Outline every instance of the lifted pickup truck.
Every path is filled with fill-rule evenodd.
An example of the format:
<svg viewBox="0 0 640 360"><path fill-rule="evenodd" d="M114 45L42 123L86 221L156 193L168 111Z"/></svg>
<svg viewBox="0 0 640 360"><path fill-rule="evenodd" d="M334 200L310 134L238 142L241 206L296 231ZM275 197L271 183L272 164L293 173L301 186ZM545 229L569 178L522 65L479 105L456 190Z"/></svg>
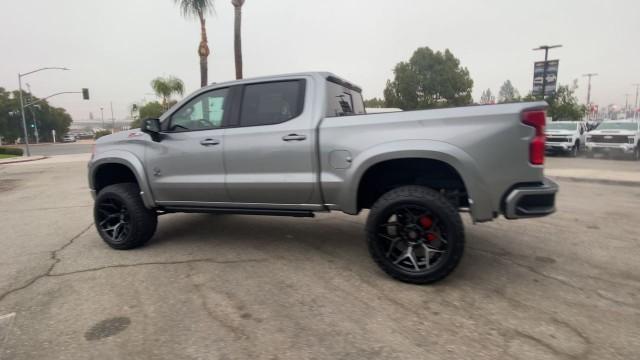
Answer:
<svg viewBox="0 0 640 360"><path fill-rule="evenodd" d="M197 91L171 108L158 119L145 119L141 130L124 131L98 139L89 167L89 185L95 199L94 215L96 228L103 240L114 249L128 249L141 246L153 236L157 223L157 215L175 212L195 212L298 216L313 216L315 212L339 211L354 215L369 208L366 232L368 248L374 260L387 273L398 280L414 283L430 283L446 277L459 263L464 249L464 230L459 212L468 211L474 222L490 221L501 214L510 219L544 216L553 213L557 186L543 176L545 111L546 103L540 102L371 114L365 114L360 88L329 73L313 72L242 80L208 86Z"/></svg>

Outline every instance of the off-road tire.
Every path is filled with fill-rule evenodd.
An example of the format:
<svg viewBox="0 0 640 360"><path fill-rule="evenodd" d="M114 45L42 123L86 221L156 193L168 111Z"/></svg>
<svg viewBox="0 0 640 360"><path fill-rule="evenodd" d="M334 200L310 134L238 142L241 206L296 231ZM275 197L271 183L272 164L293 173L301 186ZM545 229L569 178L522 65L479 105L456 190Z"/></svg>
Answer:
<svg viewBox="0 0 640 360"><path fill-rule="evenodd" d="M372 207L368 216L366 227L368 249L373 259L382 270L392 277L403 282L415 284L427 284L436 282L445 278L457 267L463 255L464 247L464 227L458 210L441 194L429 188L411 185L399 187L388 192L381 196ZM432 271L420 274L406 272L395 266L380 249L375 242L380 240L377 236L380 222L384 221L390 208L397 207L403 205L415 205L427 208L435 215L445 223L448 235L448 252L443 262Z"/></svg>
<svg viewBox="0 0 640 360"><path fill-rule="evenodd" d="M98 192L94 205L94 222L97 230L101 237L111 248L119 250L126 250L136 248L145 244L154 235L157 225L157 213L153 210L147 209L143 203L138 185L134 183L120 183L107 186ZM100 208L101 204L109 203L110 202L120 203L126 210L128 229L127 234L115 240L100 224L101 220L105 218L104 209Z"/></svg>

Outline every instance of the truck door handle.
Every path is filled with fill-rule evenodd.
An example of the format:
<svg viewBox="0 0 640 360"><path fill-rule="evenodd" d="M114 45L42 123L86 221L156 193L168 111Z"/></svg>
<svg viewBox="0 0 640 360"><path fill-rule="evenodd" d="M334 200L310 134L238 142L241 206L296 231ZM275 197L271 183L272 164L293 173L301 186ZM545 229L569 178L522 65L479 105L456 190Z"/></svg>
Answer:
<svg viewBox="0 0 640 360"><path fill-rule="evenodd" d="M306 139L306 137L305 135L295 134L290 134L285 136L281 139L284 141L301 141Z"/></svg>
<svg viewBox="0 0 640 360"><path fill-rule="evenodd" d="M200 144L204 146L208 146L217 145L221 142L219 140L210 138L208 138L200 141Z"/></svg>

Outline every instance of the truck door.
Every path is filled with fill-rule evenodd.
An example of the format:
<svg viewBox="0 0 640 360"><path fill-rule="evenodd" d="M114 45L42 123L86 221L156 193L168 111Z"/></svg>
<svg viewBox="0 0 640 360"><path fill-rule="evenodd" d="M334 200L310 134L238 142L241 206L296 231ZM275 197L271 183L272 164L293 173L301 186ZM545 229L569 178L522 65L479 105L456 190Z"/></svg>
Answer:
<svg viewBox="0 0 640 360"><path fill-rule="evenodd" d="M248 84L241 87L241 100L237 105L235 120L236 124L225 130L224 157L226 172L226 187L232 202L250 204L255 208L284 207L290 206L297 208L318 202L318 197L313 196L317 180L315 174L315 131L313 123L310 79L292 79Z"/></svg>
<svg viewBox="0 0 640 360"><path fill-rule="evenodd" d="M223 120L228 112L229 103L227 99L230 89L224 88L206 92L196 96L163 121L163 131L160 142L150 142L146 149L145 158L147 176L157 202L162 205L199 205L197 203L226 202L228 198L224 184L223 142L224 138Z"/></svg>

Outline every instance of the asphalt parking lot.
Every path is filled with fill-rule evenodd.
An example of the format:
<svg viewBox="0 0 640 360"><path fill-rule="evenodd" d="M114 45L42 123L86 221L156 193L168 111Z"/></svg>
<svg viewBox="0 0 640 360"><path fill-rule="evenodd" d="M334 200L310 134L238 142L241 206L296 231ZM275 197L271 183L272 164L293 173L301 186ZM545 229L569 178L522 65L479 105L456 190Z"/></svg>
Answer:
<svg viewBox="0 0 640 360"><path fill-rule="evenodd" d="M496 222L474 225L467 221L467 250L459 268L446 281L430 286L412 286L389 279L372 263L364 245L363 224L366 214L354 217L333 213L310 219L224 215L180 214L161 216L157 235L146 247L131 251L113 251L103 244L93 228L91 202L86 183L86 164L82 161L50 162L42 161L0 167L0 359L162 358L166 359L637 359L640 351L640 187L561 181L557 213L543 219ZM567 162L598 166L624 166L607 160L567 159L550 159L550 165Z"/></svg>

